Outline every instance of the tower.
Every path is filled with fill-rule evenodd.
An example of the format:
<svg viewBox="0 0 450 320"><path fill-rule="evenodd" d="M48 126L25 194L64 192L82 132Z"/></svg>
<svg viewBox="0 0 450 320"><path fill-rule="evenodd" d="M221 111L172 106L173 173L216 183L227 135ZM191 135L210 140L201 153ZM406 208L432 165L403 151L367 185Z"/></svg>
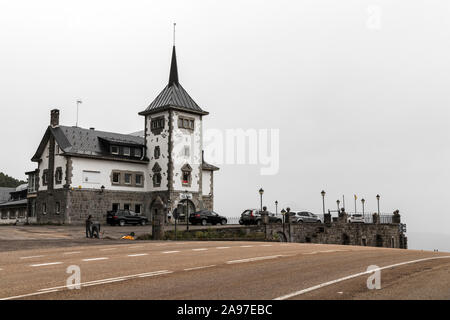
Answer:
<svg viewBox="0 0 450 320"><path fill-rule="evenodd" d="M176 208L182 203L189 213L204 208L202 193L202 172L203 168L202 149L202 118L210 113L203 111L189 95L179 82L175 44L172 50L171 64L168 84L146 109L138 114L145 116L145 135L147 154L149 161L148 173L151 180L149 185L150 203L150 209L153 216L155 203L163 203L170 209Z"/></svg>

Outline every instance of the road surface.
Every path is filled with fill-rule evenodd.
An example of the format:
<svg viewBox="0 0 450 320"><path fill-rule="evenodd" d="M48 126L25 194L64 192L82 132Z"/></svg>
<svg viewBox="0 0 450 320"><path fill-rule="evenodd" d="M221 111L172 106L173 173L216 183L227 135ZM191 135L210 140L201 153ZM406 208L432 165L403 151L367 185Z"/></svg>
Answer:
<svg viewBox="0 0 450 320"><path fill-rule="evenodd" d="M433 252L365 247L269 242L161 242L143 241L117 242L100 245L96 241L81 246L46 248L37 248L4 252L0 252L0 298L5 299L225 299L279 299L283 300L294 299L450 299L450 254ZM374 273L365 273L371 264L381 268L381 290L371 290L367 289L367 279ZM79 266L81 274L81 289L68 289L66 280L72 275L66 272L69 266Z"/></svg>

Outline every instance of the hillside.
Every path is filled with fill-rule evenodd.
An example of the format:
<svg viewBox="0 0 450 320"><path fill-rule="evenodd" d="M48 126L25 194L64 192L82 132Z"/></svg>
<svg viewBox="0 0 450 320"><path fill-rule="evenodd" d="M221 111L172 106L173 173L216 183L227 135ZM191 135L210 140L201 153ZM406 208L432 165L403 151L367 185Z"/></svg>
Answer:
<svg viewBox="0 0 450 320"><path fill-rule="evenodd" d="M16 188L19 185L27 183L26 181L21 181L7 175L1 172L0 173L0 187Z"/></svg>

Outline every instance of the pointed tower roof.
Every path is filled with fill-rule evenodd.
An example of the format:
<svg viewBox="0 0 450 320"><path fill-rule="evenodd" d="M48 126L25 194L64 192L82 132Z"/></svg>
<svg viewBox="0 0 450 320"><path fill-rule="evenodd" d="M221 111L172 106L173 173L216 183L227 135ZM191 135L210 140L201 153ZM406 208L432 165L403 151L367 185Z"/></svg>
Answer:
<svg viewBox="0 0 450 320"><path fill-rule="evenodd" d="M146 110L139 113L139 115L147 115L169 109L175 109L187 112L203 115L207 115L209 113L201 109L193 99L189 95L179 82L175 45L173 46L171 64L168 84L149 106L148 106Z"/></svg>

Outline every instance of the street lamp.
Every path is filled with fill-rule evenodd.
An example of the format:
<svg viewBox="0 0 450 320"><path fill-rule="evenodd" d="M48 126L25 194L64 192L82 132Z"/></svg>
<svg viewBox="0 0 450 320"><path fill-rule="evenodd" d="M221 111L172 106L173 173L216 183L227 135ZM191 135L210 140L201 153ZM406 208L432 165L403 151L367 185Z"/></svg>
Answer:
<svg viewBox="0 0 450 320"><path fill-rule="evenodd" d="M323 189L321 192L323 203L323 214L325 214L325 204L324 200L326 193Z"/></svg>
<svg viewBox="0 0 450 320"><path fill-rule="evenodd" d="M281 211L281 213L283 217L283 235L285 231L285 218L286 210L283 208Z"/></svg>
<svg viewBox="0 0 450 320"><path fill-rule="evenodd" d="M261 187L259 191L261 204L260 203L261 210L262 212L262 199L264 192L264 191Z"/></svg>
<svg viewBox="0 0 450 320"><path fill-rule="evenodd" d="M380 214L380 203L379 205L380 196L378 193L376 197L377 199L378 213L379 216Z"/></svg>
<svg viewBox="0 0 450 320"><path fill-rule="evenodd" d="M278 205L278 201L276 199L275 203L276 209L276 216L278 213L277 209Z"/></svg>
<svg viewBox="0 0 450 320"><path fill-rule="evenodd" d="M337 204L338 214L340 210L340 200L338 199L336 202Z"/></svg>
<svg viewBox="0 0 450 320"><path fill-rule="evenodd" d="M365 199L363 198L361 199L362 205L362 209L363 217L364 219L365 211L365 206L364 208L365 203Z"/></svg>

